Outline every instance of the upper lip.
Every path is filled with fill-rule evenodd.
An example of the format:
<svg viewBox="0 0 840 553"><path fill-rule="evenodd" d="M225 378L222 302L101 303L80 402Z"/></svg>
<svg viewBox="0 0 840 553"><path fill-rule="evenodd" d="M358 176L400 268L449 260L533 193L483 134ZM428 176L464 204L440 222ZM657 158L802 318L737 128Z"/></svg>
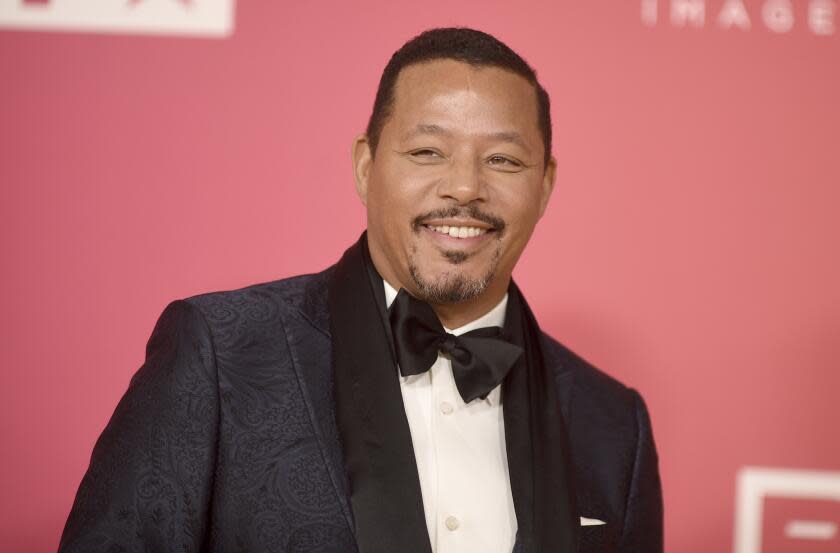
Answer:
<svg viewBox="0 0 840 553"><path fill-rule="evenodd" d="M422 224L429 226L469 227L473 227L488 230L494 230L494 226L487 223L471 219L460 219L444 218L442 219L431 219L423 222Z"/></svg>

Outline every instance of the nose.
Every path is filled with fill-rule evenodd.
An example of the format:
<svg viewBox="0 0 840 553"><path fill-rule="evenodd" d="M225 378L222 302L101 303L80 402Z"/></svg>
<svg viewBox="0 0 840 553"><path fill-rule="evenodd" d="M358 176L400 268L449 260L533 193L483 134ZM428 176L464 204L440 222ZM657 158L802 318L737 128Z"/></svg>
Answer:
<svg viewBox="0 0 840 553"><path fill-rule="evenodd" d="M486 188L478 161L464 157L460 160L451 162L447 174L439 181L438 190L439 196L446 199L454 199L459 205L465 205L476 200L486 199Z"/></svg>

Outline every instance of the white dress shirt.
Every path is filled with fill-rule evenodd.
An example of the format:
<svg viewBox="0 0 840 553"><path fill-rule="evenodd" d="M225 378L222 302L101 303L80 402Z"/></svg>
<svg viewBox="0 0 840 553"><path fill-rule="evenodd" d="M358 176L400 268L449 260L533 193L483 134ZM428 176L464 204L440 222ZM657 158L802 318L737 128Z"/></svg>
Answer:
<svg viewBox="0 0 840 553"><path fill-rule="evenodd" d="M410 428L419 477L427 526L433 553L510 553L513 547L517 526L510 484L506 450L500 385L491 391L485 400L477 399L465 405L457 389L452 372L451 361L439 355L429 371L413 376L399 377L404 406ZM472 322L447 332L457 335L485 326L503 326L507 299L506 295L491 311ZM383 279L387 304L391 305L398 292Z"/></svg>

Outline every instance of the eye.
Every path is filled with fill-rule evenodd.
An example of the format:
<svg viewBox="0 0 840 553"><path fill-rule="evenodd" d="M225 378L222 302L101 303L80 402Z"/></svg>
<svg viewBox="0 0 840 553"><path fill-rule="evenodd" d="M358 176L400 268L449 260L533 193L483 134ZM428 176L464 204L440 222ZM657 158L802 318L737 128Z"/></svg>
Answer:
<svg viewBox="0 0 840 553"><path fill-rule="evenodd" d="M443 157L439 153L433 150L429 149L422 149L418 150L409 153L414 157L428 158Z"/></svg>
<svg viewBox="0 0 840 553"><path fill-rule="evenodd" d="M407 153L413 160L421 162L439 161L444 158L441 153L436 151L429 148L422 148L419 150L415 150L412 152Z"/></svg>
<svg viewBox="0 0 840 553"><path fill-rule="evenodd" d="M521 168L522 164L516 160L500 155L493 155L488 159L488 163L494 166L510 169Z"/></svg>

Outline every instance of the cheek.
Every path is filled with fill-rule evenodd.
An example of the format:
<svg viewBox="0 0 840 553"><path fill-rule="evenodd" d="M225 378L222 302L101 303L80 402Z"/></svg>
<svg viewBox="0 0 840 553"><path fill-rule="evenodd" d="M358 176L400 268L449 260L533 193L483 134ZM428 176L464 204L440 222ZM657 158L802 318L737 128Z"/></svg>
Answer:
<svg viewBox="0 0 840 553"><path fill-rule="evenodd" d="M511 206L510 210L505 214L506 228L502 241L502 250L503 266L513 267L525 248L531 236L538 217L538 206L520 202L515 207Z"/></svg>
<svg viewBox="0 0 840 553"><path fill-rule="evenodd" d="M368 194L368 209L380 210L379 218L404 226L409 229L410 222L421 212L429 194L429 179L398 168L392 168L376 173Z"/></svg>
<svg viewBox="0 0 840 553"><path fill-rule="evenodd" d="M411 180L405 174L394 171L380 171L373 176L368 194L368 221L383 234L382 238L396 246L396 242L403 242L411 231L411 222L419 213L420 200Z"/></svg>
<svg viewBox="0 0 840 553"><path fill-rule="evenodd" d="M517 241L524 239L530 234L539 217L539 199L532 194L525 193L521 193L521 189L513 188L504 200L506 207L504 217L508 230L509 237Z"/></svg>

